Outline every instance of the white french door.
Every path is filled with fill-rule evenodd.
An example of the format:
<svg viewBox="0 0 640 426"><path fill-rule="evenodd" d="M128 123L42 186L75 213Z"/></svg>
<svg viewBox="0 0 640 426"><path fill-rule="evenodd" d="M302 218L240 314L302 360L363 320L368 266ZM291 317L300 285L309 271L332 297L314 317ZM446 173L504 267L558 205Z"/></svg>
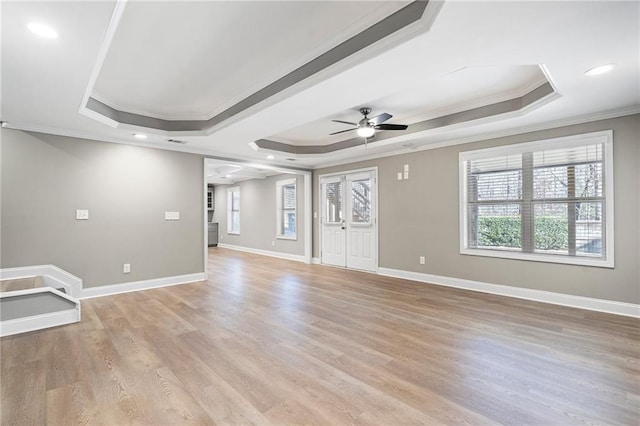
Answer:
<svg viewBox="0 0 640 426"><path fill-rule="evenodd" d="M377 189L376 174L375 170L359 172L321 178L321 201L322 205L321 220L321 255L322 263L337 266L370 271L377 271L377 240L376 199Z"/></svg>

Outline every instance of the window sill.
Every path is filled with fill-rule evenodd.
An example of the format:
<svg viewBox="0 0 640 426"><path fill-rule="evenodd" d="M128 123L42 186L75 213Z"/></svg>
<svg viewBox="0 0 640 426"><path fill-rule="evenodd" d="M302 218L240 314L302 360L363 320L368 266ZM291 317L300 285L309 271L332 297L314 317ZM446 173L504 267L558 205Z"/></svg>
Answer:
<svg viewBox="0 0 640 426"><path fill-rule="evenodd" d="M277 238L275 239L282 240L290 240L295 241L297 240L297 236L287 236L279 235L275 237Z"/></svg>
<svg viewBox="0 0 640 426"><path fill-rule="evenodd" d="M472 249L464 248L460 250L460 254L467 255L490 257L519 260L539 262L586 266L608 268L614 268L614 262L613 258L604 260L592 259L581 257L574 257L557 255L534 254L512 251L507 251L484 249Z"/></svg>
<svg viewBox="0 0 640 426"><path fill-rule="evenodd" d="M230 235L240 235L240 232L232 232L228 231L227 234Z"/></svg>

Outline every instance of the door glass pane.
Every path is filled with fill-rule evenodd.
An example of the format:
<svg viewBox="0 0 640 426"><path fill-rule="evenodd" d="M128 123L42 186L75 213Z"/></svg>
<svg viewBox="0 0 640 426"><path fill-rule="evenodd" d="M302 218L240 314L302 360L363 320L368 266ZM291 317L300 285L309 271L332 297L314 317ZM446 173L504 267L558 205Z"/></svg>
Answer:
<svg viewBox="0 0 640 426"><path fill-rule="evenodd" d="M342 193L341 182L325 183L325 218L326 222L332 223L341 222L342 220Z"/></svg>
<svg viewBox="0 0 640 426"><path fill-rule="evenodd" d="M371 182L369 178L365 179L357 180L351 182L351 223L371 223Z"/></svg>

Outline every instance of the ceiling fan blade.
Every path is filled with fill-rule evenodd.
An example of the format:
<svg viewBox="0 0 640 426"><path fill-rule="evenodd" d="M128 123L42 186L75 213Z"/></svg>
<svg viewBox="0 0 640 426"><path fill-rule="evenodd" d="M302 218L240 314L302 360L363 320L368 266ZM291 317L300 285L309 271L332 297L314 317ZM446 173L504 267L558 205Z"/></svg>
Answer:
<svg viewBox="0 0 640 426"><path fill-rule="evenodd" d="M357 126L357 123L350 122L339 120L330 120L333 122L346 124L350 125Z"/></svg>
<svg viewBox="0 0 640 426"><path fill-rule="evenodd" d="M355 130L357 130L357 126L356 128L348 129L336 132L331 133L328 135L334 135L347 132Z"/></svg>
<svg viewBox="0 0 640 426"><path fill-rule="evenodd" d="M408 127L408 125L394 124L379 124L381 125L376 125L375 128L381 130L406 130Z"/></svg>
<svg viewBox="0 0 640 426"><path fill-rule="evenodd" d="M392 115L391 115L387 113L383 113L371 118L369 118L369 122L373 123L374 125L378 125L392 118Z"/></svg>

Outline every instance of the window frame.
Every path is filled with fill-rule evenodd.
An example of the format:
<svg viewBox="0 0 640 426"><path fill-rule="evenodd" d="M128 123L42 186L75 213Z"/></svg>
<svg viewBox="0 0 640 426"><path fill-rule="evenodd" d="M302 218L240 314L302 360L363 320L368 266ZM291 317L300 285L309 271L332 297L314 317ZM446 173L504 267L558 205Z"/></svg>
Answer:
<svg viewBox="0 0 640 426"><path fill-rule="evenodd" d="M459 232L460 254L531 261L611 268L615 267L614 256L614 188L613 152L613 134L611 130L603 131L542 140L468 151L459 152ZM512 155L551 149L568 148L597 143L603 144L603 175L604 181L603 192L605 219L603 225L605 236L604 241L606 249L604 258L598 259L566 255L524 252L519 250L506 250L468 247L468 224L467 162L470 161L508 155Z"/></svg>
<svg viewBox="0 0 640 426"><path fill-rule="evenodd" d="M276 181L276 239L289 240L297 240L298 220L297 210L298 198L298 187L296 178L280 180ZM284 235L282 231L283 229L284 218L283 216L285 211L289 211L292 209L284 209L283 202L284 202L283 191L284 187L294 184L295 192L295 206L293 210L295 217L295 231L294 235Z"/></svg>
<svg viewBox="0 0 640 426"><path fill-rule="evenodd" d="M240 219L240 187L233 187L227 189L227 234L234 235L240 235L241 224ZM238 211L238 227L237 231L232 229L233 224L232 219L232 212ZM233 193L238 192L238 205L236 210L233 210Z"/></svg>

